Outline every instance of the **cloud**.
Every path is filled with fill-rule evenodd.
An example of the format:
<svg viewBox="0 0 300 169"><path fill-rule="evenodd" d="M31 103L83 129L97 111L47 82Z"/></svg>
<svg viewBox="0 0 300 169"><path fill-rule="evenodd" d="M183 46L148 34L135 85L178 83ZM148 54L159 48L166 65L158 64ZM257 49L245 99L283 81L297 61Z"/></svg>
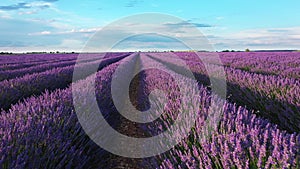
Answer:
<svg viewBox="0 0 300 169"><path fill-rule="evenodd" d="M100 28L82 28L84 29L79 29L75 30L77 29L72 29L71 31L63 32L61 33L93 33L97 32Z"/></svg>
<svg viewBox="0 0 300 169"><path fill-rule="evenodd" d="M66 30L62 31L58 30L54 32L49 31L33 32L32 32L27 35L34 35L32 36L41 35L51 35L49 34L56 35L61 35L78 34L92 34L97 32L100 28L83 28L81 29L76 29Z"/></svg>
<svg viewBox="0 0 300 169"><path fill-rule="evenodd" d="M49 30L44 30L36 32L32 32L28 34L34 38L47 38L56 36L57 37L67 37L80 41L85 42L95 33L101 29L101 35L92 39L92 46L89 46L88 51L101 51L104 49L110 48L110 46L106 46L106 44L99 45L98 43L104 41L108 44L111 42L115 43L115 40L122 40L118 38L130 37L123 43L121 50L127 49L144 50L169 50L188 49L181 43L176 39L180 39L185 42L189 42L189 44L207 43L203 41L196 42L194 32L189 32L190 29L195 30L192 24L178 24L181 26L174 27L175 23L166 23L166 25L157 25L152 23L146 24L139 24L135 22L129 22L125 21L127 22L117 24L108 28L95 27L95 28L72 29L66 30L60 30L58 29L53 31ZM133 35L144 35L152 32L157 32L158 34L152 35L131 37ZM159 32L168 32L167 34L175 36L173 37L163 37L169 35L159 35ZM195 47L199 47L199 45L191 45L191 48ZM203 37L199 37L196 39L204 39Z"/></svg>
<svg viewBox="0 0 300 169"><path fill-rule="evenodd" d="M57 30L49 25L41 24L37 22L26 20L11 19L0 18L1 27L0 28L0 47L9 47L13 50L16 48L24 46L30 47L31 46L45 46L60 43L61 39L65 37L49 36L45 37L46 34L48 34L53 31ZM41 32L40 36L32 37L34 36L28 36L32 32Z"/></svg>
<svg viewBox="0 0 300 169"><path fill-rule="evenodd" d="M27 3L19 3L17 4L5 6L0 6L0 10L3 10L8 11L12 10L27 9L32 7Z"/></svg>
<svg viewBox="0 0 300 169"><path fill-rule="evenodd" d="M258 29L246 30L238 32L228 34L220 36L214 36L208 37L213 44L214 44L217 49L233 49L242 50L246 48L257 49L299 49L300 43L300 27L292 27L290 28L274 28Z"/></svg>
<svg viewBox="0 0 300 169"><path fill-rule="evenodd" d="M33 2L28 5L31 6L31 8L46 9L51 7L52 5L52 3L46 2Z"/></svg>
<svg viewBox="0 0 300 169"><path fill-rule="evenodd" d="M270 32L289 32L289 30L281 29L270 29L266 31Z"/></svg>
<svg viewBox="0 0 300 169"><path fill-rule="evenodd" d="M32 10L34 11L23 11L17 13L20 15L30 15L38 13L38 11L36 10Z"/></svg>
<svg viewBox="0 0 300 169"><path fill-rule="evenodd" d="M8 19L12 18L10 14L6 11L1 11L0 9L0 18L7 19Z"/></svg>
<svg viewBox="0 0 300 169"><path fill-rule="evenodd" d="M216 16L216 20L222 20L226 18L222 16L218 16L217 18Z"/></svg>
<svg viewBox="0 0 300 169"><path fill-rule="evenodd" d="M60 0L43 0L41 1L48 2L56 2Z"/></svg>
<svg viewBox="0 0 300 169"><path fill-rule="evenodd" d="M19 3L11 5L4 6L0 6L0 10L7 11L11 11L25 9L29 9L33 8L44 9L49 8L51 7L51 3L45 2L38 2L26 3L22 2L24 3Z"/></svg>
<svg viewBox="0 0 300 169"><path fill-rule="evenodd" d="M189 27L193 26L198 27L213 27L212 25L199 23L193 23L189 22L189 20L185 22L171 23L166 23L165 26L174 27L174 28L183 27Z"/></svg>
<svg viewBox="0 0 300 169"><path fill-rule="evenodd" d="M29 20L33 22L38 22L42 24L42 23L45 24L53 23L54 22L58 20L54 19L46 19L38 18L34 18Z"/></svg>
<svg viewBox="0 0 300 169"><path fill-rule="evenodd" d="M142 34L144 35L139 35L127 38L123 40L114 46L113 49L115 51L134 51L138 50L143 51L147 51L152 50L150 51L157 50L180 50L178 49L184 50L188 50L189 48L187 47L182 43L176 39L171 38L158 35L159 34Z"/></svg>
<svg viewBox="0 0 300 169"><path fill-rule="evenodd" d="M27 34L29 35L50 35L52 33L49 31L43 31L42 32L32 33Z"/></svg>
<svg viewBox="0 0 300 169"><path fill-rule="evenodd" d="M131 0L127 3L126 3L125 7L132 8L133 7L135 7L140 3L144 1L140 0Z"/></svg>
<svg viewBox="0 0 300 169"><path fill-rule="evenodd" d="M80 49L84 46L84 42L80 40L76 39L63 39L60 45L59 46L65 50L65 49L69 50Z"/></svg>
<svg viewBox="0 0 300 169"><path fill-rule="evenodd" d="M165 43L177 41L176 39L169 37L162 36L158 34L152 33L148 33L150 34L143 34L135 36L132 36L126 39L126 41L128 41L140 43L143 42L141 43L156 42L165 42Z"/></svg>

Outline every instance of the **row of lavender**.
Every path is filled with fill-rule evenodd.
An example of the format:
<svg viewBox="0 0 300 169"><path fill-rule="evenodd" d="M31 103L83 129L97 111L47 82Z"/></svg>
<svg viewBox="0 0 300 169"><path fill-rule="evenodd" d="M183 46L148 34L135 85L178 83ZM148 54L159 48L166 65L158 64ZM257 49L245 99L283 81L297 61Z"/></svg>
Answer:
<svg viewBox="0 0 300 169"><path fill-rule="evenodd" d="M300 79L300 52L232 52L228 53L227 51L222 53L218 53L223 62L225 66L227 66L257 73L275 75L282 77L286 77Z"/></svg>
<svg viewBox="0 0 300 169"><path fill-rule="evenodd" d="M63 58L56 59L45 61L29 62L27 62L25 58L21 58L19 59L23 61L23 63L19 63L9 64L1 63L0 66L0 71L16 70L24 68L28 68L34 66L47 64L61 62L67 61L71 61L76 59L76 56L71 55L64 55Z"/></svg>
<svg viewBox="0 0 300 169"><path fill-rule="evenodd" d="M75 65L75 63L82 63L95 61L100 59L103 57L108 58L110 54L108 53L104 53L100 54L84 54L78 55L81 57L79 58L73 54L69 54L59 55L60 57L56 55L47 55L43 56L46 57L50 60L49 61L33 63L34 62L28 62L25 54L24 58L18 58L24 62L25 63L20 63L9 65L4 65L0 66L0 77L0 81L5 80L11 79L29 74L41 72L55 68L62 67L70 66L71 65ZM127 53L116 53L120 55L122 55ZM3 70L1 70L2 67Z"/></svg>
<svg viewBox="0 0 300 169"><path fill-rule="evenodd" d="M23 68L16 69L12 70L8 70L0 71L0 81L12 79L19 77L21 77L25 75L42 72L55 68L64 67L68 66L75 65L76 61L77 60L72 60L70 61L56 61L53 63L54 62L44 64L40 64L36 66L34 66Z"/></svg>
<svg viewBox="0 0 300 169"><path fill-rule="evenodd" d="M79 54L17 54L13 55L1 55L0 58L0 70L11 69L17 68L20 66L29 66L41 64L48 62L62 60L62 61L68 59L76 59L78 55Z"/></svg>
<svg viewBox="0 0 300 169"><path fill-rule="evenodd" d="M38 95L47 90L51 91L58 88L65 88L72 82L73 78L73 72L75 64L69 66L61 67L54 68L43 72L30 74L9 80L5 80L0 82L0 109L4 109L7 110L11 105L16 103L24 98L28 97L32 95ZM108 54L101 60L99 55L99 60L88 62L80 62L76 65L82 72L81 78L84 78L94 72L88 68L94 65L99 65L99 69L101 69L105 66L109 64L113 63L129 55L125 53L118 53L114 54Z"/></svg>
<svg viewBox="0 0 300 169"><path fill-rule="evenodd" d="M284 131L279 130L276 126L272 124L267 120L262 119L258 117L250 111L246 109L227 102L210 93L206 88L200 86L200 98L172 98L173 104L166 109L163 105L159 110L167 112L162 115L162 124L149 125L148 131L152 131L155 133L160 133L154 130L162 130L171 126L176 119L178 110L176 105L182 104L186 106L186 111L195 111L199 114L196 119L195 126L189 136L172 150L157 157L162 161L160 168L300 168L300 133L288 134ZM147 72L147 79L148 89L159 88L164 88L164 90L169 91L177 88L171 83L164 83L165 80L170 78L170 76L166 76L162 73L160 74L155 71L151 70ZM187 88L181 88L186 94L196 92L191 90L192 85L186 77L176 79L178 83L185 83ZM158 62L142 56L143 64L148 64L151 62ZM200 106L195 108L194 104L190 104L191 101ZM222 112L220 116L214 117L220 111ZM182 111L179 113L188 114L189 112ZM173 134L181 135L181 132ZM181 99L181 103L177 102ZM158 98L157 101L162 99ZM160 105L158 102L156 105Z"/></svg>
<svg viewBox="0 0 300 169"><path fill-rule="evenodd" d="M252 72L264 74L275 75L282 77L286 77L299 79L300 75L300 52L248 52L230 53L224 52L226 53L219 53L224 65Z"/></svg>
<svg viewBox="0 0 300 169"><path fill-rule="evenodd" d="M253 73L232 68L225 68L225 72L227 77L227 94L230 101L242 106L246 106L251 109L256 110L256 113L263 117L267 118L274 123L278 124L281 129L285 129L291 132L296 132L300 130L300 102L299 98L300 88L300 81L295 79L281 77L270 75L265 75ZM187 67L184 69L191 69L198 81L206 85L210 85L209 79L204 65L195 53L177 53L177 56L186 61ZM174 65L170 67L178 67L178 61L169 57L162 53L153 55L157 59L166 63Z"/></svg>

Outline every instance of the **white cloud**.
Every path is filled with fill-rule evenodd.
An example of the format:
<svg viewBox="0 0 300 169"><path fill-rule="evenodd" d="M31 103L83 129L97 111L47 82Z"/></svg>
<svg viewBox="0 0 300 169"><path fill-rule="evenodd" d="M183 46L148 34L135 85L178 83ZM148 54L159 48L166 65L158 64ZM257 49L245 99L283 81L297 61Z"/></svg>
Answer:
<svg viewBox="0 0 300 169"><path fill-rule="evenodd" d="M74 29L62 31L57 30L56 32L45 31L39 32L30 33L27 35L50 35L48 34L57 35L72 34L89 34L94 33L101 29L102 28L83 28L81 29Z"/></svg>
<svg viewBox="0 0 300 169"><path fill-rule="evenodd" d="M52 33L49 31L44 31L40 33L42 34L40 35L48 35Z"/></svg>
<svg viewBox="0 0 300 169"><path fill-rule="evenodd" d="M1 11L0 9L0 18L7 19L11 19L12 18L10 14L8 12L4 11Z"/></svg>
<svg viewBox="0 0 300 169"><path fill-rule="evenodd" d="M102 28L84 28L80 29L73 29L69 31L64 32L60 32L60 34L69 33L94 33L101 29Z"/></svg>
<svg viewBox="0 0 300 169"><path fill-rule="evenodd" d="M246 48L261 49L295 49L299 48L300 44L300 27L290 27L288 28L273 28L255 29L240 31L241 32L230 33L214 36L209 37L210 41L215 45L217 49L221 50L224 49L236 49L241 50Z"/></svg>
<svg viewBox="0 0 300 169"><path fill-rule="evenodd" d="M27 34L30 35L31 36L32 35L36 35L34 36L39 35L48 35L53 34L49 31L44 31L40 32L32 33Z"/></svg>
<svg viewBox="0 0 300 169"><path fill-rule="evenodd" d="M32 10L34 11L21 11L17 13L20 15L28 15L35 14L39 11L36 10Z"/></svg>
<svg viewBox="0 0 300 169"><path fill-rule="evenodd" d="M28 4L27 6L33 8L39 8L44 9L45 8L49 8L53 7L53 4L48 2L45 2L38 1L29 3Z"/></svg>
<svg viewBox="0 0 300 169"><path fill-rule="evenodd" d="M77 50L82 48L84 44L82 41L74 39L64 39L59 47L62 49L67 50L77 49Z"/></svg>
<svg viewBox="0 0 300 169"><path fill-rule="evenodd" d="M217 18L216 16L216 20L222 20L226 18L222 16L218 16Z"/></svg>

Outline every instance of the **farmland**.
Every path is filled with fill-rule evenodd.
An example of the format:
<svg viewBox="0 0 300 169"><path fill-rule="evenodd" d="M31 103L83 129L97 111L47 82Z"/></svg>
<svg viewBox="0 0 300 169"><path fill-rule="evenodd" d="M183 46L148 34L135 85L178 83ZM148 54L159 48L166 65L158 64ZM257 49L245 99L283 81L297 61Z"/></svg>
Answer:
<svg viewBox="0 0 300 169"><path fill-rule="evenodd" d="M0 137L0 168L164 168L300 168L300 52L230 52L218 53L223 65L209 59L209 53L201 52L196 53L192 52L150 52L128 53L115 53L83 54L84 59L77 54L28 54L0 55ZM115 130L130 137L147 138L159 135L172 126L184 114L195 112L196 117L189 134L169 150L155 156L144 158L128 158L115 155L97 145L89 136L83 128L76 113L76 105L83 111L90 109L87 91L93 90L86 86L93 86L97 103L102 115L110 126ZM156 110L160 115L156 120L146 123L139 123L131 121L120 113L114 103L112 83L116 71L128 74L135 74L129 85L129 103L139 111L147 111L151 106L156 105ZM223 97L213 90L212 80L204 65L208 65L216 69L223 68L226 78L226 96ZM205 128L207 122L215 114L220 114L211 126L213 130ZM149 97L151 92L158 89L164 92L151 101ZM182 122L180 128L190 128L188 122ZM151 68L138 72L138 68L159 67L160 69ZM82 73L74 79L73 74L75 70ZM183 72L191 71L193 79ZM176 135L183 135L181 130L171 134ZM205 57L208 63L203 63L200 57ZM92 71L91 67L97 67L97 72ZM209 131L204 140L203 134ZM183 61L185 65L181 65L179 60ZM217 74L214 80L218 82Z"/></svg>

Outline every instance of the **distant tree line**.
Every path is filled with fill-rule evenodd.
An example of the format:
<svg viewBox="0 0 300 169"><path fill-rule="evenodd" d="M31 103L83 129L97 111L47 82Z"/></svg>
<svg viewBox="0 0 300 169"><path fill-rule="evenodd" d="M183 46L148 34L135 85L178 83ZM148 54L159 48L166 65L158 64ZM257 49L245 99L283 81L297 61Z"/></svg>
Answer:
<svg viewBox="0 0 300 169"><path fill-rule="evenodd" d="M12 55L14 53L10 52L0 52L0 55Z"/></svg>
<svg viewBox="0 0 300 169"><path fill-rule="evenodd" d="M55 51L52 51L48 52L28 52L26 53L33 54L47 54L45 53L55 54L56 53L57 54L62 53L63 54L70 53L74 54L76 52L62 52L58 51L54 52Z"/></svg>
<svg viewBox="0 0 300 169"><path fill-rule="evenodd" d="M243 52L239 50L238 51L232 50L227 50L229 49L225 50L222 50L222 52ZM245 49L245 52L250 52L250 49L246 48L248 49Z"/></svg>

